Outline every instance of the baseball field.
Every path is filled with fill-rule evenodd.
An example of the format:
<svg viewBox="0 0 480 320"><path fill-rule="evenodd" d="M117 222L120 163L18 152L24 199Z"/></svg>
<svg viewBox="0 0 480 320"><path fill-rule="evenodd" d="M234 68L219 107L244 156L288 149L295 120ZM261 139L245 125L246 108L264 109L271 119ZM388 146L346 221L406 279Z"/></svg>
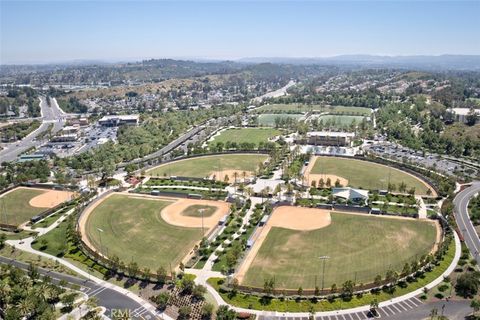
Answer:
<svg viewBox="0 0 480 320"><path fill-rule="evenodd" d="M162 198L119 193L110 195L103 200L87 210L82 216L79 222L81 233L85 242L92 248L108 256L117 255L122 262L136 261L140 267L148 267L153 271L162 266L169 269L171 265L173 269L190 254L194 247L218 222L229 210L229 206L226 202L204 200L169 198ZM202 222L202 210L204 218Z"/></svg>
<svg viewBox="0 0 480 320"><path fill-rule="evenodd" d="M18 187L5 193L0 196L0 223L3 223L18 226L47 209L52 208L66 201L71 200L73 193L68 191L53 190L45 189L21 187Z"/></svg>
<svg viewBox="0 0 480 320"><path fill-rule="evenodd" d="M295 207L278 207L272 214L271 218L259 233L253 246L236 276L243 285L263 287L264 281L274 277L276 288L297 289L300 287L312 289L317 285L321 288L324 274L324 289L336 284L339 288L347 279L366 284L372 282L378 274L384 278L387 270L395 270L401 272L405 263L410 262L431 251L438 240L435 222L409 219L346 213L330 212L326 210ZM325 275L323 271L323 262L325 262Z"/></svg>
<svg viewBox="0 0 480 320"><path fill-rule="evenodd" d="M223 180L227 174L232 182L234 172L238 172L240 178L245 170L247 176L251 176L258 167L260 163L265 161L268 159L268 155L260 154L226 154L224 155L206 156L177 161L158 166L147 171L147 174L151 176L182 176L203 178L215 176L218 180Z"/></svg>
<svg viewBox="0 0 480 320"><path fill-rule="evenodd" d="M386 190L389 182L395 185L397 189L403 181L406 185L408 190L415 187L415 193L421 195L425 195L428 189L431 189L432 195L436 195L435 191L423 181L416 177L406 172L383 165L367 161L352 159L333 157L313 157L305 172L305 176L310 182L314 180L318 181L322 177L326 182L326 177L331 177L332 186L338 176L343 185L348 181L348 186L372 190Z"/></svg>
<svg viewBox="0 0 480 320"><path fill-rule="evenodd" d="M231 142L235 142L238 144L246 142L253 143L257 145L261 142L266 142L272 137L280 135L281 131L277 129L269 128L233 128L222 131L210 141L210 144L214 144L218 142L224 142L222 143Z"/></svg>

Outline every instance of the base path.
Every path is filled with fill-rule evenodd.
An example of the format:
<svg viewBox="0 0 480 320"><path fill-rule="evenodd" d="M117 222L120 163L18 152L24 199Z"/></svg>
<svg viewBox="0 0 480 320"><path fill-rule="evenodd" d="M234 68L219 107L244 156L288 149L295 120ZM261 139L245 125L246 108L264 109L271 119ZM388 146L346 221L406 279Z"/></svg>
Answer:
<svg viewBox="0 0 480 320"><path fill-rule="evenodd" d="M75 196L73 192L67 191L53 190L37 189L40 190L45 190L46 192L33 198L29 202L30 206L35 207L54 207L64 202L72 200Z"/></svg>

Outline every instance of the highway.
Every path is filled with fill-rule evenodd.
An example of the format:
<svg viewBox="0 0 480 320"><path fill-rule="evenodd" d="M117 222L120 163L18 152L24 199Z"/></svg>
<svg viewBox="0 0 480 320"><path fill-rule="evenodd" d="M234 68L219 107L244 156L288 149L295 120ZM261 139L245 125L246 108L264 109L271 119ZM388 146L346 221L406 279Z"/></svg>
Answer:
<svg viewBox="0 0 480 320"><path fill-rule="evenodd" d="M8 162L13 161L23 152L32 147L37 147L43 144L44 140L36 140L37 136L48 129L49 125L53 124L52 134L62 129L68 116L60 109L55 99L52 99L51 107L48 105L45 97L40 97L41 117L42 122L39 128L34 131L20 141L3 145L4 149L0 151L0 158L2 162L4 161Z"/></svg>
<svg viewBox="0 0 480 320"><path fill-rule="evenodd" d="M59 273L42 268L38 268L39 273L44 276L48 275L52 278L52 282L57 283L62 280L66 281L70 284L78 285L80 287L80 291L86 294L90 297L97 297L100 306L106 307L105 315L111 318L113 314L118 310L128 310L131 319L161 319L160 315L155 315L133 299L105 286L100 285L88 280L64 274ZM24 270L28 270L28 264L0 256L0 263L9 264Z"/></svg>
<svg viewBox="0 0 480 320"><path fill-rule="evenodd" d="M480 265L480 240L472 223L469 217L468 210L468 204L470 199L476 194L480 192L480 181L474 181L471 186L460 192L456 196L453 201L454 205L454 213L455 217L459 230L463 237L467 246L477 262L478 265Z"/></svg>

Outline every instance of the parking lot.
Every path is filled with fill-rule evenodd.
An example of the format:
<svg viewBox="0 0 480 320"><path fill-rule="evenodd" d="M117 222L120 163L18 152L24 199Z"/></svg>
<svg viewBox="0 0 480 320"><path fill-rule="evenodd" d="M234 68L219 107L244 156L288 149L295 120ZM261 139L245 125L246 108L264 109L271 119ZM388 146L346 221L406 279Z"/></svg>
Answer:
<svg viewBox="0 0 480 320"><path fill-rule="evenodd" d="M440 171L446 175L455 176L462 174L472 178L475 178L478 174L478 170L474 167L469 165L463 164L446 159L437 154L421 151L417 151L389 142L382 142L375 144L368 144L364 146L364 150L381 157L388 158L402 162L408 161L427 168L435 168L436 171Z"/></svg>

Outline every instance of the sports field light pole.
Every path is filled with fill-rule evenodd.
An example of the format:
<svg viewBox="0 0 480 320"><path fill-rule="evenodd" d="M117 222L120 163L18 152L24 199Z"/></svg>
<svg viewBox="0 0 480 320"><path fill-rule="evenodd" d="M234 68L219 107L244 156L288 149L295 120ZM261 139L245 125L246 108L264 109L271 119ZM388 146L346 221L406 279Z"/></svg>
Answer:
<svg viewBox="0 0 480 320"><path fill-rule="evenodd" d="M203 208L198 210L201 212L201 216L202 230L202 238L204 235L204 214L205 208L204 210Z"/></svg>
<svg viewBox="0 0 480 320"><path fill-rule="evenodd" d="M323 260L323 264L322 279L322 291L323 293L324 286L324 282L325 268L325 264L327 259L330 259L330 256L326 256L326 255L324 256L320 256L319 259L322 260Z"/></svg>
<svg viewBox="0 0 480 320"><path fill-rule="evenodd" d="M104 231L103 229L97 227L97 230L99 234L100 246L100 250L103 251L103 247L101 235ZM101 254L103 253L101 252L100 252Z"/></svg>

